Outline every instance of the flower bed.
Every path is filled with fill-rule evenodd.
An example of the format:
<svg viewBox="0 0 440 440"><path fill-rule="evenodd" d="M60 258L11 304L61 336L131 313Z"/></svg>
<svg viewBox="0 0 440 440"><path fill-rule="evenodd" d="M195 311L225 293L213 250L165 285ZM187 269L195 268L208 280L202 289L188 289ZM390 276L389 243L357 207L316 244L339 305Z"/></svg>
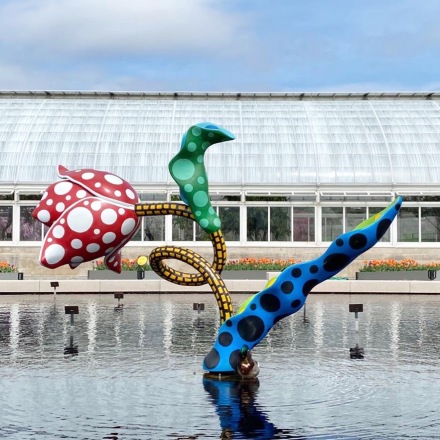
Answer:
<svg viewBox="0 0 440 440"><path fill-rule="evenodd" d="M0 280L22 280L23 278L23 273L18 271L17 267L8 263L9 262L0 261Z"/></svg>
<svg viewBox="0 0 440 440"><path fill-rule="evenodd" d="M436 270L440 270L440 262L435 262L425 263L421 264L415 260L411 259L396 260L394 259L389 259L385 260L365 260L364 265L358 270L361 272L377 272L400 271L419 271Z"/></svg>
<svg viewBox="0 0 440 440"><path fill-rule="evenodd" d="M285 268L302 261L294 258L284 259L276 259L262 258L258 259L254 258L241 258L239 259L233 259L227 260L226 265L225 263L224 271L252 271L256 270L269 271L281 271L285 269Z"/></svg>
<svg viewBox="0 0 440 440"><path fill-rule="evenodd" d="M411 259L396 260L392 259L386 260L376 260L364 261L364 265L356 275L356 280L412 280L427 281L437 279L437 270L440 270L440 263L436 262L425 263L421 264L415 260Z"/></svg>

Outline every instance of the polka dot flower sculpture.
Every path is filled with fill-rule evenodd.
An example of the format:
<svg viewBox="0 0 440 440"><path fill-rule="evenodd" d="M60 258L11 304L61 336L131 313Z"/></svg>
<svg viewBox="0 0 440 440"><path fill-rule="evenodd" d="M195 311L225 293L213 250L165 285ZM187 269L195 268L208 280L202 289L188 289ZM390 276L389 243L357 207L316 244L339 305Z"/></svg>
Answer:
<svg viewBox="0 0 440 440"><path fill-rule="evenodd" d="M54 183L48 187L40 202L33 212L33 217L50 227L45 237L40 254L40 263L45 267L54 268L67 264L72 268L77 267L82 261L90 261L105 255L105 263L109 269L119 273L121 269L121 249L132 237L137 231L140 221L134 210L134 204L139 201L134 189L130 184L119 177L111 173L89 169L69 171L64 166L58 166L58 174L62 181Z"/></svg>
<svg viewBox="0 0 440 440"><path fill-rule="evenodd" d="M85 261L91 261L103 256L105 265L115 272L121 272L121 248L131 239L138 229L140 216L174 215L190 219L198 223L209 235L213 246L214 256L212 263L191 250L169 245L155 248L149 256L150 267L162 278L179 285L194 286L209 284L217 301L220 317L220 327L217 338L211 350L204 359L203 366L210 374L237 374L246 379L254 378L258 373L258 363L254 362L250 352L268 333L276 322L296 312L302 308L310 291L319 283L335 275L360 255L377 243L395 218L403 200L399 197L381 212L363 222L353 230L338 237L323 255L313 261L297 263L286 268L260 292L246 300L234 314L229 293L221 276L226 260L226 246L221 229L221 222L211 204L208 189L208 180L204 163L205 151L213 144L234 139L234 135L223 128L211 123L200 123L189 128L182 138L180 150L169 162L169 171L179 187L183 203L139 203L138 197L130 184L112 173L90 169L70 171L59 165L58 173L61 180L49 186L33 213L35 218L50 227L45 237L40 255L41 264L51 269L66 264L73 268ZM166 260L177 259L193 267L197 272L185 273L168 266Z"/></svg>

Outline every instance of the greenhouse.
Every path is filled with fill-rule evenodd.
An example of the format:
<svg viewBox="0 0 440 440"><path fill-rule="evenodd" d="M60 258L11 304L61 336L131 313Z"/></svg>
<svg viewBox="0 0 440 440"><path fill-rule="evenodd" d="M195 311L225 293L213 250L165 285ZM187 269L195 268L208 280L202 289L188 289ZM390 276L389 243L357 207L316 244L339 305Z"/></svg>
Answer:
<svg viewBox="0 0 440 440"><path fill-rule="evenodd" d="M220 218L230 257L262 256L307 258L320 254L337 235L352 229L364 219L380 211L398 194L404 197L404 205L397 221L370 255L380 257L412 256L421 260L440 260L437 256L440 230L440 93L176 93L16 92L6 91L0 93L0 242L3 256L38 275L38 253L46 228L32 218L31 213L48 185L58 180L56 167L60 164L71 170L89 168L113 172L131 183L142 201L179 201L179 190L168 170L168 162L179 151L182 135L194 124L207 121L220 125L236 135L235 140L211 146L205 155L211 200ZM139 255L163 243L177 243L209 254L211 244L205 232L189 220L170 216L143 217L141 228L124 250L129 255Z"/></svg>

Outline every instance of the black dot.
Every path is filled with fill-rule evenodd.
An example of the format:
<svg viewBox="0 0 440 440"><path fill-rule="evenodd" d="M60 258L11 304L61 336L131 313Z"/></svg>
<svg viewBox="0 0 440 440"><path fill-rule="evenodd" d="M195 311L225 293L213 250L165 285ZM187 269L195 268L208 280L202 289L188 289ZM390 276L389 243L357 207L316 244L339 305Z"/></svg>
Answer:
<svg viewBox="0 0 440 440"><path fill-rule="evenodd" d="M294 286L292 282L290 281L286 281L281 284L281 291L286 294L290 294L294 289Z"/></svg>
<svg viewBox="0 0 440 440"><path fill-rule="evenodd" d="M231 320L227 320L225 323L227 327L232 327L233 324Z"/></svg>
<svg viewBox="0 0 440 440"><path fill-rule="evenodd" d="M239 334L242 339L249 342L253 342L257 340L261 337L264 332L265 328L263 320L259 317L254 315L249 316L244 318L239 321L237 325L237 330Z"/></svg>
<svg viewBox="0 0 440 440"><path fill-rule="evenodd" d="M235 350L230 354L229 358L229 362L232 368L232 369L236 370L236 369L238 365L241 360L240 350Z"/></svg>
<svg viewBox="0 0 440 440"><path fill-rule="evenodd" d="M255 310L257 308L256 303L255 305L254 303L250 305L250 309L253 310Z"/></svg>
<svg viewBox="0 0 440 440"><path fill-rule="evenodd" d="M268 312L276 312L280 307L281 306L280 301L275 295L267 293L268 294L263 294L260 299L260 304L263 309Z"/></svg>
<svg viewBox="0 0 440 440"><path fill-rule="evenodd" d="M300 277L302 273L301 269L297 268L294 268L291 273L294 278L298 278Z"/></svg>
<svg viewBox="0 0 440 440"><path fill-rule="evenodd" d="M357 249L355 250L362 249L367 243L367 239L365 235L360 233L355 233L357 234L352 235L349 240L349 245L350 245L352 249Z"/></svg>
<svg viewBox="0 0 440 440"><path fill-rule="evenodd" d="M219 335L218 340L219 344L225 347L229 346L232 342L233 338L232 334L228 332L224 332Z"/></svg>
<svg viewBox="0 0 440 440"><path fill-rule="evenodd" d="M218 352L215 348L212 348L211 350L205 358L204 361L205 365L208 370L214 369L218 364L220 360L220 356Z"/></svg>
<svg viewBox="0 0 440 440"><path fill-rule="evenodd" d="M318 272L318 266L316 265L312 265L309 270L310 270L310 273L314 274Z"/></svg>
<svg viewBox="0 0 440 440"><path fill-rule="evenodd" d="M298 299L294 300L291 304L291 307L294 308L296 308L300 306L301 305L301 301Z"/></svg>
<svg viewBox="0 0 440 440"><path fill-rule="evenodd" d="M339 247L343 246L344 242L341 238L338 238L336 241L336 245Z"/></svg>
<svg viewBox="0 0 440 440"><path fill-rule="evenodd" d="M326 257L326 258L323 263L323 268L327 271L331 272L338 271L342 269L349 263L350 259L348 255L340 253L334 253Z"/></svg>
<svg viewBox="0 0 440 440"><path fill-rule="evenodd" d="M315 279L311 279L304 283L302 291L305 296L307 296L312 289L318 284L319 284L319 280Z"/></svg>
<svg viewBox="0 0 440 440"><path fill-rule="evenodd" d="M386 232L388 229L391 223L392 222L388 219L384 219L379 222L376 232L376 236L377 240L380 240Z"/></svg>

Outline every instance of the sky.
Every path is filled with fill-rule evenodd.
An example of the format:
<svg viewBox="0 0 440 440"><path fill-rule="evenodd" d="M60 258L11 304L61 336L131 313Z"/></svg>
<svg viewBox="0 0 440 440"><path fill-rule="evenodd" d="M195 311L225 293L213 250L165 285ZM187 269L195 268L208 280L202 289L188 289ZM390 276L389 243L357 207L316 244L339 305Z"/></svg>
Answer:
<svg viewBox="0 0 440 440"><path fill-rule="evenodd" d="M41 90L179 92L329 92L440 91L440 0L122 0L0 0L0 90Z"/></svg>

